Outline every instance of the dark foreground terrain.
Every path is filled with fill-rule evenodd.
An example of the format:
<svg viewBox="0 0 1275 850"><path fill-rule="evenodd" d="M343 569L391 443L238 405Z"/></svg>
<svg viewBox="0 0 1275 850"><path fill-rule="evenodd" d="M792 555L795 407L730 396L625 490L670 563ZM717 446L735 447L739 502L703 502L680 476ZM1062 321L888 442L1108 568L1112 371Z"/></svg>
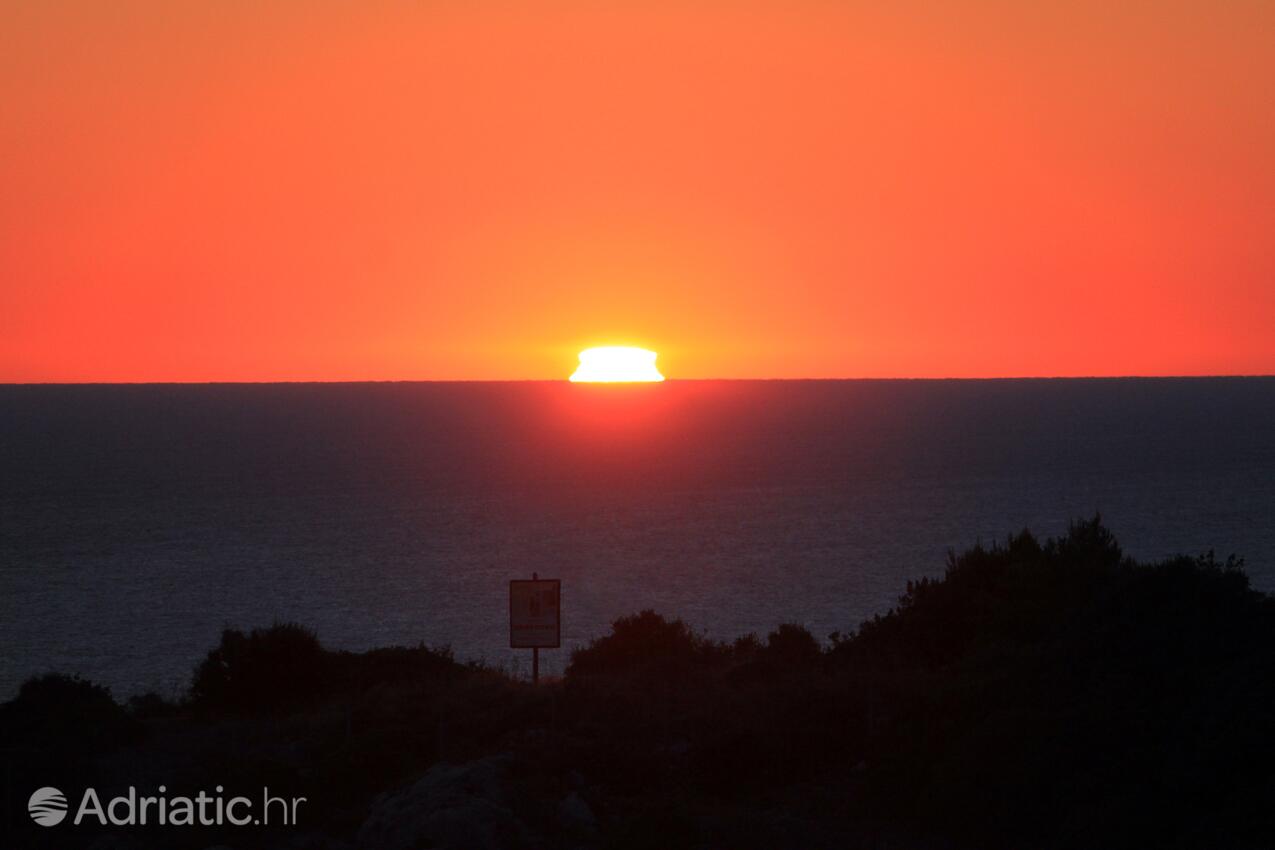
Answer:
<svg viewBox="0 0 1275 850"><path fill-rule="evenodd" d="M308 848L390 850L425 848L622 848L1269 847L1275 835L1275 600L1250 589L1239 563L1183 557L1156 564L1134 564L1096 518L1045 544L1025 532L999 545L952 556L944 578L910 584L894 610L824 643L796 624L728 643L710 642L687 625L647 611L616 621L610 634L574 654L564 678L537 687L426 647L335 653L299 625L226 634L195 672L187 695L177 703L150 694L119 705L105 688L57 674L30 680L0 712L6 807L1 846L77 848ZM101 798L156 795L162 784L168 796L222 795L304 797L293 825L103 826L93 817L71 823L87 787ZM63 790L71 811L59 826L37 827L26 812L28 796L44 785Z"/></svg>

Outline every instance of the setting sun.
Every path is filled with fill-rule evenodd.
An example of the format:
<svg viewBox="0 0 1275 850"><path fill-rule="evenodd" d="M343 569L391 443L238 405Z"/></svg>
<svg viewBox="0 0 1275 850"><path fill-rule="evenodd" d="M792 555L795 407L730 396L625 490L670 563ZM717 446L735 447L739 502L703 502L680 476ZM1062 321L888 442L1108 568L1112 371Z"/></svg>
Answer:
<svg viewBox="0 0 1275 850"><path fill-rule="evenodd" d="M655 366L657 352L635 347L620 347L613 346L587 349L579 353L579 366L570 378L570 382L663 382L664 377Z"/></svg>

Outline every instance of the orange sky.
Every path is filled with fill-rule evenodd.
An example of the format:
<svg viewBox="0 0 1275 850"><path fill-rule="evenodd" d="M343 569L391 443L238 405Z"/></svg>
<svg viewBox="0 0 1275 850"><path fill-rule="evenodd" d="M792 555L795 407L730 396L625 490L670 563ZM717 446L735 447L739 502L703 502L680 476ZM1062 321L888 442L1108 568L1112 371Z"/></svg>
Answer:
<svg viewBox="0 0 1275 850"><path fill-rule="evenodd" d="M1273 373L1275 362L1275 2L832 2L440 2L42 1L0 3L0 381L133 381L566 378L585 345L632 342L661 352L660 369L671 378Z"/></svg>

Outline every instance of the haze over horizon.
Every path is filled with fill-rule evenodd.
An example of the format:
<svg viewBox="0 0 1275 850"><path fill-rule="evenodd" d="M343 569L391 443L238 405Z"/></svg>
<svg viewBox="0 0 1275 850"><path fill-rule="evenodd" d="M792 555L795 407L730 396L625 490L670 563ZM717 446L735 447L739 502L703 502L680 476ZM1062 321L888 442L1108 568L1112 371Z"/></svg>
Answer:
<svg viewBox="0 0 1275 850"><path fill-rule="evenodd" d="M1275 373L1275 160L1274 5L1268 3L1074 4L1050 9L993 2L873 4L551 4L532 10L486 3L422 6L391 2L277 5L52 0L0 8L0 100L0 382L567 379L582 348L620 343L656 350L669 379L1227 375Z"/></svg>

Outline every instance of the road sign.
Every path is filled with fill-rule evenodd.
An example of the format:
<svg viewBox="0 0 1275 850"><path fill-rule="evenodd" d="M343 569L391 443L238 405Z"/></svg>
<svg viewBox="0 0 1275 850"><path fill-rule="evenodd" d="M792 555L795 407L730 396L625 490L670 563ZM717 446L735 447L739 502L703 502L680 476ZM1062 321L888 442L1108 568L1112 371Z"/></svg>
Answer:
<svg viewBox="0 0 1275 850"><path fill-rule="evenodd" d="M561 626L560 579L535 579L530 580L511 580L509 597L510 617L510 648L560 648Z"/></svg>

